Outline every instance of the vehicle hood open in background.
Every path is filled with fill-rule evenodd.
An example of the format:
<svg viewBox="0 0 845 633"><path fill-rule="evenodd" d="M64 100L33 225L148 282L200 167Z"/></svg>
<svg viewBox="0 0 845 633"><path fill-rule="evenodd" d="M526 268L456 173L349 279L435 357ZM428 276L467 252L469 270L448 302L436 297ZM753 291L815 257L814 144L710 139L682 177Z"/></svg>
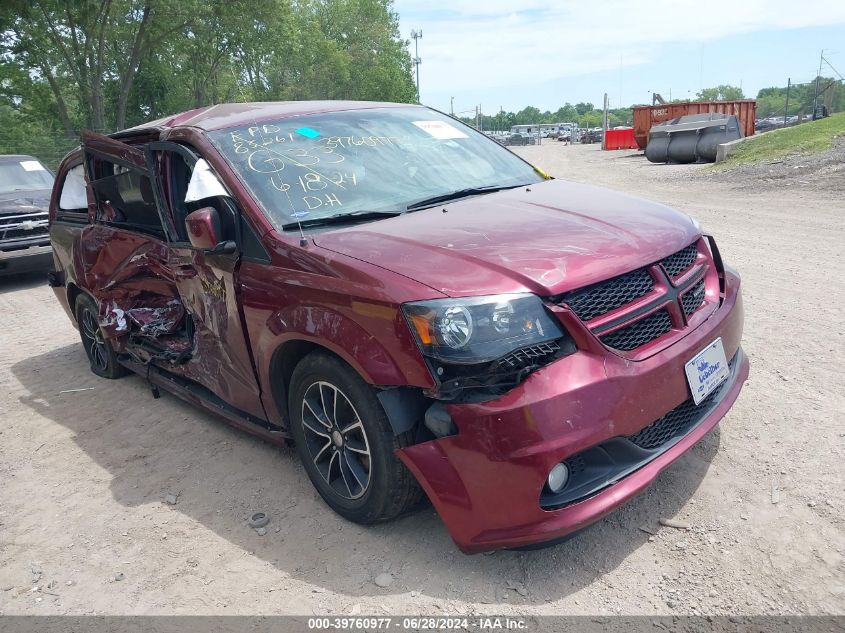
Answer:
<svg viewBox="0 0 845 633"><path fill-rule="evenodd" d="M478 196L363 225L317 234L314 241L321 247L394 271L451 296L461 296L529 291L542 295L553 295L597 282L661 259L690 244L700 232L686 215L659 204L596 187L561 181L550 181L507 191Z"/></svg>

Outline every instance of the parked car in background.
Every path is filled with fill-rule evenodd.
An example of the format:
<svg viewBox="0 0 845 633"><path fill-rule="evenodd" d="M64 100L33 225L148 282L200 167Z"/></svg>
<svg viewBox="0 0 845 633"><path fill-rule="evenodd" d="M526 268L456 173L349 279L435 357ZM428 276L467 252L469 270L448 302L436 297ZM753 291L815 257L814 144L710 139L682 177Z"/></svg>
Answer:
<svg viewBox="0 0 845 633"><path fill-rule="evenodd" d="M24 155L2 155L0 159L0 276L43 270L47 271L52 263L51 250L48 232L48 208L54 175L35 157Z"/></svg>
<svg viewBox="0 0 845 633"><path fill-rule="evenodd" d="M135 371L156 387L222 415L233 424L273 442L294 441L304 469L327 505L352 522L372 523L400 516L426 493L461 550L473 552L550 542L588 526L638 494L718 423L736 400L749 371L740 343L743 323L739 275L723 263L714 240L685 213L609 190L554 179L471 128L424 106L361 102L227 103L195 110L110 135L84 133L82 149L68 155L59 168L50 208L55 265L49 281L80 336L93 373L111 379Z"/></svg>
<svg viewBox="0 0 845 633"><path fill-rule="evenodd" d="M504 140L503 145L508 146L523 146L531 144L535 144L534 139L530 136L517 133L514 133L507 136Z"/></svg>
<svg viewBox="0 0 845 633"><path fill-rule="evenodd" d="M580 143L585 144L600 143L602 140L602 128L590 128L585 130L581 136Z"/></svg>

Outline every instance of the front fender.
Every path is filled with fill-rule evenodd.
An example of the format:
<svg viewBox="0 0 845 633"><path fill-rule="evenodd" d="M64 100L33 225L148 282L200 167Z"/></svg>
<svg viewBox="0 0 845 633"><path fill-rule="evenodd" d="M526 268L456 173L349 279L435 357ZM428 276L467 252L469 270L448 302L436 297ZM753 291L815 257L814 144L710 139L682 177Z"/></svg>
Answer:
<svg viewBox="0 0 845 633"><path fill-rule="evenodd" d="M407 325L399 308L379 303L352 300L348 306L333 308L317 305L294 305L275 311L268 316L261 330L262 334L256 346L256 361L260 369L263 394L273 394L272 373L274 356L283 345L292 341L308 342L328 350L344 360L369 384L383 386L413 386L428 388L433 387L433 381L410 335Z"/></svg>
<svg viewBox="0 0 845 633"><path fill-rule="evenodd" d="M286 310L275 312L268 320L266 324L269 331L277 335L274 341L273 349L292 340L301 340L314 343L333 352L350 365L369 383L383 385L395 385L404 384L404 374L381 344L361 326L337 311L319 306L297 306Z"/></svg>

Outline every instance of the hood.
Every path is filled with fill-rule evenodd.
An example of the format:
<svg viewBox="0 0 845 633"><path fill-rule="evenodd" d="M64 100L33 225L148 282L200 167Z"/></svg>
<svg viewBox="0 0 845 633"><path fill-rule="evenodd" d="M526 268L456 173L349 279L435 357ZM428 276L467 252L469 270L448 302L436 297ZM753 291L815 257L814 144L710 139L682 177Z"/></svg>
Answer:
<svg viewBox="0 0 845 633"><path fill-rule="evenodd" d="M51 193L50 188L41 190L36 190L16 191L0 194L0 215L9 215L42 212L47 212L49 205Z"/></svg>
<svg viewBox="0 0 845 633"><path fill-rule="evenodd" d="M701 233L688 216L665 206L598 187L556 180L487 195L483 195L392 218L317 235L314 240L320 247L373 264L403 275L452 297L527 291L542 295L553 295L597 282L657 261L688 245Z"/></svg>

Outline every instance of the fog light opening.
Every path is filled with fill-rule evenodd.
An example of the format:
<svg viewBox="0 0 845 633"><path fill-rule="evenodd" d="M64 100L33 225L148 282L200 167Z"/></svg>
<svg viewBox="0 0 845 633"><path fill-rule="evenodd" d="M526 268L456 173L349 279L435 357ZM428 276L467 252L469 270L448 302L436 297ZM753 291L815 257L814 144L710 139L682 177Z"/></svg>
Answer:
<svg viewBox="0 0 845 633"><path fill-rule="evenodd" d="M564 463L557 463L551 470L547 479L547 488L553 493L558 493L566 487L570 475L568 466Z"/></svg>

